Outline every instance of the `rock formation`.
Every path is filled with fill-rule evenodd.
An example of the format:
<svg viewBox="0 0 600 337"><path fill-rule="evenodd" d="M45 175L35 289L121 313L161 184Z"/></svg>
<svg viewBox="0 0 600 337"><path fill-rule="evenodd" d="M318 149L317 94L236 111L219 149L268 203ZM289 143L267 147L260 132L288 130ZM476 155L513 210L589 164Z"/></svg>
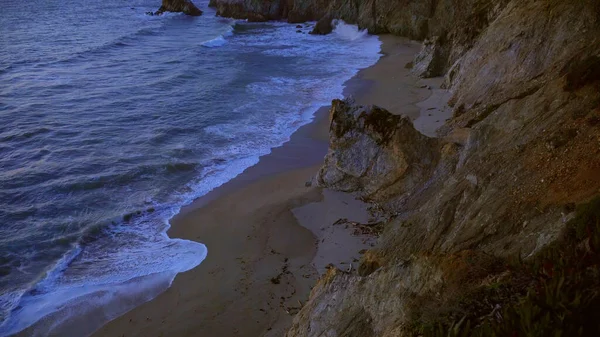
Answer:
<svg viewBox="0 0 600 337"><path fill-rule="evenodd" d="M436 36L431 39L427 39L423 43L421 51L417 54L413 63L412 73L420 77L427 78L435 77L443 75L446 64L447 57L444 52L443 42L442 38Z"/></svg>
<svg viewBox="0 0 600 337"><path fill-rule="evenodd" d="M241 17L250 12L263 14L267 19L317 20L326 16L352 23L373 33L390 33L427 41L413 63L413 72L421 77L445 76L445 85L452 93L453 118L440 130L438 139L431 139L417 133L408 120L374 107L357 107L343 101L334 101L331 113L331 148L316 179L321 186L348 191L380 204L387 217L379 245L363 256L357 273L330 269L312 290L309 300L295 317L288 336L402 336L423 335L423 328L437 322L447 328L466 316L472 328L484 321L509 324L510 311L504 311L523 294L545 294L533 290L551 286L539 280L556 280L555 266L537 258L569 239L571 249L583 251L582 261L594 260L593 273L600 273L598 258L600 239L594 237L600 230L592 225L596 218L580 216L578 209L600 193L600 0L292 0L286 1L212 0L212 5ZM525 282L508 265L515 260L544 266ZM548 325L554 328L579 309L571 307ZM583 231L571 229L573 218L593 220ZM495 295L479 302L472 296L491 293ZM564 250L550 259L553 264L567 254ZM456 299L468 299L477 305L470 307ZM581 275L571 270L560 275ZM516 315L515 322L526 315Z"/></svg>
<svg viewBox="0 0 600 337"><path fill-rule="evenodd" d="M185 14L193 16L200 16L203 12L198 8L189 0L163 0L161 7L153 15L159 15L165 12L182 12Z"/></svg>
<svg viewBox="0 0 600 337"><path fill-rule="evenodd" d="M317 175L317 183L321 186L348 192L355 192L366 198L380 200L390 196L408 192L417 185L428 179L439 158L437 140L426 137L415 130L409 118L392 114L385 110L376 106L354 106L351 101L333 100L330 112L330 147L323 166Z"/></svg>
<svg viewBox="0 0 600 337"><path fill-rule="evenodd" d="M392 216L386 224L378 247L365 254L356 274L331 269L312 290L310 298L296 317L288 336L408 336L423 326L444 317L458 321L464 316L480 322L490 315L509 315L511 311L502 311L512 298L494 294L493 302L466 311L456 299L472 295L492 282L517 292L528 292L521 283L504 281L514 278L506 265L511 259L536 260L539 255L560 244L577 204L585 204L600 191L600 2L592 0L574 1L563 0L459 1L452 7L448 1L440 0L428 25L429 40L416 60L413 70L421 76L446 76L446 85L453 93L450 103L454 108L454 117L441 129L437 147L414 136L401 144L420 144L428 160L406 156L404 147L395 155L387 142L378 147L376 139L388 139L364 127L368 109L349 106L337 101L332 109L331 150L317 178L320 184L386 202L384 206ZM412 129L391 118L383 124L402 134ZM403 163L411 163L420 169L396 174ZM415 32L415 25L400 23L398 31ZM588 230L586 238L570 246L586 245L594 234ZM391 13L375 21L381 23L395 15ZM529 282L541 282L533 276ZM418 166L427 162L434 166Z"/></svg>
<svg viewBox="0 0 600 337"><path fill-rule="evenodd" d="M324 35L328 34L332 32L334 28L333 23L333 19L332 18L328 16L324 16L317 22L313 30L312 30L310 34L317 35Z"/></svg>
<svg viewBox="0 0 600 337"><path fill-rule="evenodd" d="M351 24L356 24L361 28L377 34L389 33L408 37L419 40L429 39L432 43L419 57L427 64L416 67L430 68L431 70L419 73L420 77L437 76L443 73L467 50L471 47L475 39L504 8L508 4L509 0L380 0L353 1L347 0L269 0L263 1L241 0L211 0L209 6L215 7L219 16L257 21L264 20L279 20L286 19L291 23L298 23L308 21L315 21L325 18L340 19Z"/></svg>
<svg viewBox="0 0 600 337"><path fill-rule="evenodd" d="M257 22L271 20L278 20L288 15L288 10L287 1L279 0L254 1L252 0L210 0L209 5L217 10L217 15L224 17L228 17L238 19L247 19L252 22Z"/></svg>

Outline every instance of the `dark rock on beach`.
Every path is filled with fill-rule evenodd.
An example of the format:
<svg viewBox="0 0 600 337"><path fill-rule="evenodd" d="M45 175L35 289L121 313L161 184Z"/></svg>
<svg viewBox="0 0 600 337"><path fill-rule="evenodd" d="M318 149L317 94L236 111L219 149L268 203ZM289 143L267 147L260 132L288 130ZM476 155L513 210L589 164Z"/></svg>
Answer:
<svg viewBox="0 0 600 337"><path fill-rule="evenodd" d="M391 194L405 193L417 184L427 179L430 173L430 168L435 166L438 156L437 140L424 136L416 130L408 117L393 114L377 106L357 106L350 100L333 100L330 112L330 147L323 166L317 174L317 181L320 186L348 192L355 192L364 197L378 199Z"/></svg>
<svg viewBox="0 0 600 337"><path fill-rule="evenodd" d="M421 51L416 55L414 63L412 65L412 72L419 77L428 78L442 76L445 65L446 57L443 45L443 37L436 37L424 41Z"/></svg>

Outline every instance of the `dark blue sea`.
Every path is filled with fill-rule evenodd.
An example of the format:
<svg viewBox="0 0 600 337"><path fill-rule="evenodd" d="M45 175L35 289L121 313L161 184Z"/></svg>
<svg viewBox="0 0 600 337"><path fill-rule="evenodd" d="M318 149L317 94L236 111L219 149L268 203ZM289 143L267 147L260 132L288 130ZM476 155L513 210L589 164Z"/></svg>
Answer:
<svg viewBox="0 0 600 337"><path fill-rule="evenodd" d="M160 0L30 0L26 1L3 1L0 13L0 336L11 335L35 324L39 335L48 335L77 316L101 308L96 322L90 322L89 331L77 331L77 335L91 334L100 325L164 291L177 274L199 265L209 252L202 243L168 238L169 219L183 206L236 176L274 148L286 142L294 131L311 120L316 109L341 96L344 82L379 59L380 40L341 22L331 36L309 36L310 28L283 23L250 23L216 17L206 1L194 1L205 13L200 18L171 13L159 17L144 14L160 7Z"/></svg>

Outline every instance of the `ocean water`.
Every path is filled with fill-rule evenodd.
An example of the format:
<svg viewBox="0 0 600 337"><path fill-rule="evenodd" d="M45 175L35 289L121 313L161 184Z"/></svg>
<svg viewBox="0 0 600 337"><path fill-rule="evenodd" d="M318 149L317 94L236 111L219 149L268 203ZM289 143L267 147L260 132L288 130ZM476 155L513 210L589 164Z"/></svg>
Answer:
<svg viewBox="0 0 600 337"><path fill-rule="evenodd" d="M159 17L144 15L160 6L159 0L105 1L65 0L32 0L3 3L0 19L0 336L8 336L29 327L28 334L87 336L105 322L156 296L170 285L176 274L197 266L210 253L202 243L168 238L169 219L184 205L238 175L274 147L283 144L297 128L309 122L317 108L341 96L344 82L379 59L380 40L340 21L334 33L325 37L308 35L310 28L281 23L250 23L216 17L205 1L194 1L206 13L200 18L171 13ZM86 321L85 328L73 329L78 317L93 312L94 319Z"/></svg>

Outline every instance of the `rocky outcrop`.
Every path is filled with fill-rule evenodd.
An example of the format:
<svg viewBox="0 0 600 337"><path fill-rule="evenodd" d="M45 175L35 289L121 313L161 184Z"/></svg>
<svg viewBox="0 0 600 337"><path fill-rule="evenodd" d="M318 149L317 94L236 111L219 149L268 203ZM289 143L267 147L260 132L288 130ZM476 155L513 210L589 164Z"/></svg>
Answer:
<svg viewBox="0 0 600 337"><path fill-rule="evenodd" d="M193 16L200 16L203 12L198 8L189 0L163 0L161 7L153 15L159 15L165 12L182 12L185 14Z"/></svg>
<svg viewBox="0 0 600 337"><path fill-rule="evenodd" d="M333 100L330 112L330 147L323 166L315 178L320 186L348 192L357 192L361 197L373 200L379 200L410 191L429 178L439 159L438 142L419 133L414 127L408 117L396 115L376 106L354 106L351 100Z"/></svg>
<svg viewBox="0 0 600 337"><path fill-rule="evenodd" d="M427 17L430 13L432 0L423 1L413 0L406 1L382 0L357 1L343 0L272 0L262 1L240 0L211 0L209 5L216 8L218 15L236 18L245 19L252 13L258 13L271 20L287 19L291 23L297 23L309 21L316 21L326 16L342 19L350 23L355 23L373 33L383 33L388 32L415 37L425 37L427 29Z"/></svg>
<svg viewBox="0 0 600 337"><path fill-rule="evenodd" d="M324 35L328 34L332 32L334 28L333 24L333 20L330 16L325 16L318 21L313 29L310 34L317 35Z"/></svg>
<svg viewBox="0 0 600 337"><path fill-rule="evenodd" d="M428 12L427 35L432 36L415 63L415 70L423 76L446 75L446 85L452 92L453 118L440 131L438 140L419 140L420 136L408 136L405 142L391 142L392 138L412 132L400 119L384 118L383 128L365 128L368 108L355 108L338 101L332 109L331 150L318 176L320 184L387 201L384 206L391 219L385 223L379 246L364 256L357 272L330 271L321 278L304 307L296 317L288 336L408 336L416 317L424 324L455 309L452 299L461 298L491 284L499 284L510 271L499 261L532 259L560 237L577 204L583 204L600 192L600 4L595 0L439 1ZM502 302L489 302L480 308L482 317L495 314L494 306ZM427 160L410 155L413 144L424 153ZM425 172L407 185L403 180L419 171ZM380 23L395 15L391 13L375 19ZM392 152L392 144L403 144ZM468 312L458 313L457 321ZM408 165L412 169L399 174Z"/></svg>
<svg viewBox="0 0 600 337"><path fill-rule="evenodd" d="M328 15L327 11L330 1L331 0L320 0L302 1L294 0L290 1L288 0L289 7L289 11L287 15L281 18L287 19L289 23L297 23L309 21L316 21Z"/></svg>
<svg viewBox="0 0 600 337"><path fill-rule="evenodd" d="M413 63L412 73L419 77L428 78L442 76L446 66L447 56L444 49L442 37L435 37L430 40L424 40L421 51L417 54Z"/></svg>
<svg viewBox="0 0 600 337"><path fill-rule="evenodd" d="M242 0L211 0L208 6L215 7L218 16L227 17L238 19L247 19L252 22L256 22L272 20L279 20L288 16L289 7L288 4L289 1L283 0L268 0L264 1Z"/></svg>
<svg viewBox="0 0 600 337"><path fill-rule="evenodd" d="M423 260L420 264L400 263L394 268L381 269L367 278L349 274L333 268L329 269L311 290L310 298L298 316L304 319L294 319L294 323L286 336L350 336L354 337L401 336L401 332L396 322L407 319L407 301L410 297L428 293L436 290L443 281L441 272L434 267L430 261ZM390 280L395 280L394 285L389 288Z"/></svg>
<svg viewBox="0 0 600 337"><path fill-rule="evenodd" d="M241 0L210 0L210 6L215 7L218 15L242 19L260 18L266 20L281 20L286 19L291 23L298 23L308 21L316 21L326 17L343 20L348 23L357 25L362 29L367 29L370 33L377 34L389 33L419 40L429 39L431 43L422 53L416 63L418 67L426 69L419 76L437 76L443 73L472 46L477 37L490 25L509 2L509 0L369 0L362 1L348 0L271 0L263 1ZM418 65L421 61L426 62L422 65Z"/></svg>

